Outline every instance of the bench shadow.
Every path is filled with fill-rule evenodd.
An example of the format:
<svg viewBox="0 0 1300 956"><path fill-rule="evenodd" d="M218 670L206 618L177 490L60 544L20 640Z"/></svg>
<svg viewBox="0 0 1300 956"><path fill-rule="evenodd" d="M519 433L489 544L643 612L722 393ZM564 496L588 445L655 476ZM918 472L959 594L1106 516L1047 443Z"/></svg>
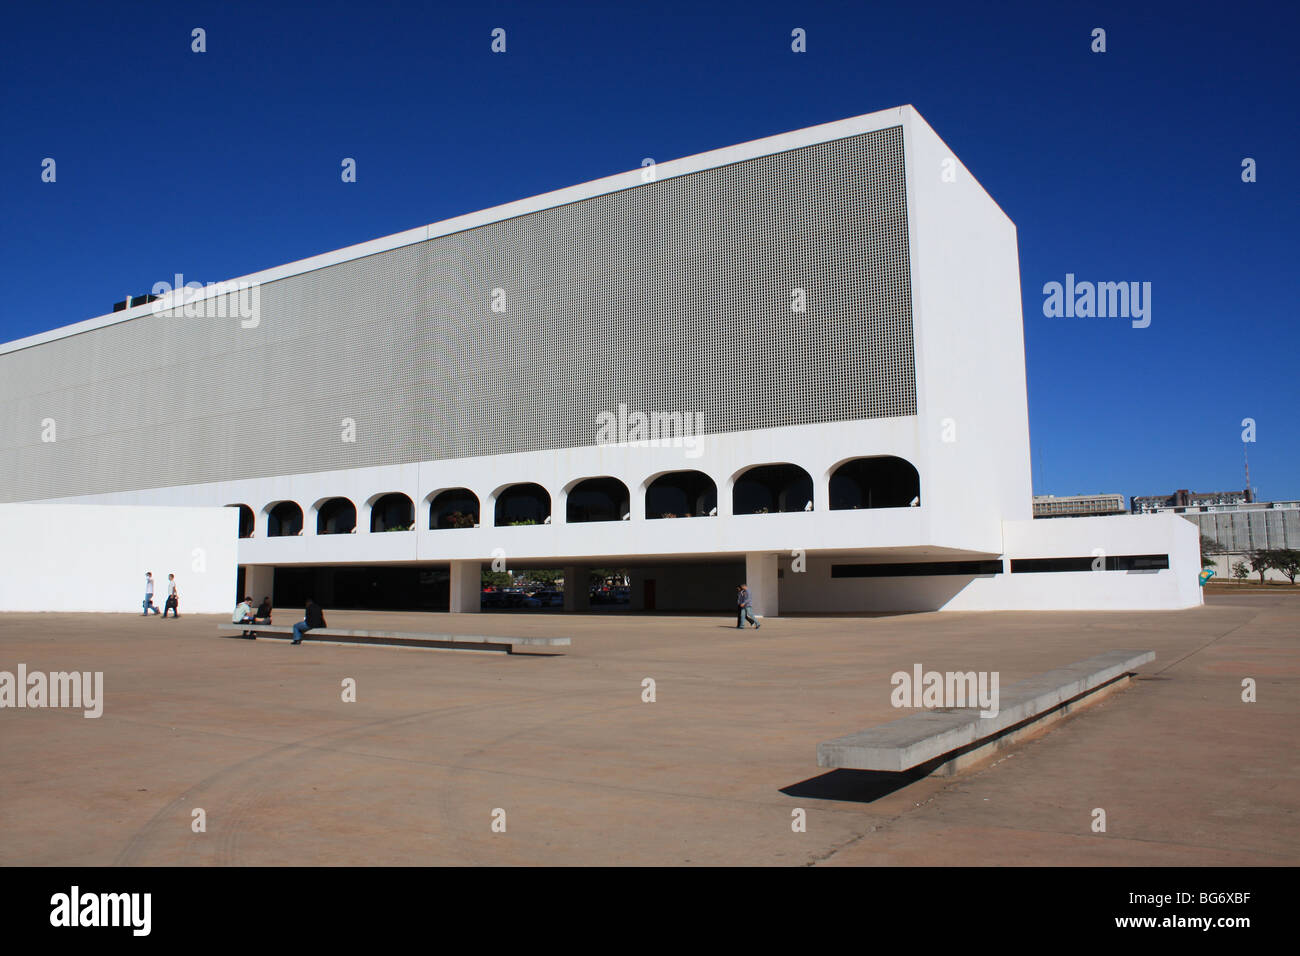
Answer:
<svg viewBox="0 0 1300 956"><path fill-rule="evenodd" d="M460 642L398 641L379 638L336 641L326 638L323 642L344 646L367 647L402 647L438 650L468 650L482 652L486 649L471 644ZM544 658L565 656L564 652L523 650L517 649L509 652L492 650L502 656L516 658ZM275 633L263 633L257 638L264 641L287 642L291 640L290 635ZM220 638L236 640L248 640L241 635L221 634ZM309 633L304 638L303 644L319 643L320 639L313 639Z"/></svg>
<svg viewBox="0 0 1300 956"><path fill-rule="evenodd" d="M800 798L862 803L870 803L889 795L927 776L941 761L931 761L917 767L901 772L846 769L836 769L780 789L781 794Z"/></svg>

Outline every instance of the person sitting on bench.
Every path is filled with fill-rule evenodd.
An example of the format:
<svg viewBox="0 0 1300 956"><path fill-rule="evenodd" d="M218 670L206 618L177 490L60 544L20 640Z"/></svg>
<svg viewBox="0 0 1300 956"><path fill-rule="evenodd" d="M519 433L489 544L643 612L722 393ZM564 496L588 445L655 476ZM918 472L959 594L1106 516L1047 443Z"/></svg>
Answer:
<svg viewBox="0 0 1300 956"><path fill-rule="evenodd" d="M306 603L304 620L297 623L293 626L293 637L292 644L296 645L300 644L304 633L310 629L327 627L321 608L315 603L314 598L309 597Z"/></svg>
<svg viewBox="0 0 1300 956"><path fill-rule="evenodd" d="M272 606L270 597L266 596L263 600L255 613L254 618L255 623L272 624Z"/></svg>
<svg viewBox="0 0 1300 956"><path fill-rule="evenodd" d="M238 624L245 624L254 623L255 621L250 597L245 596L242 601L235 609L232 616L232 622ZM241 636L248 638L256 638L255 632L245 630Z"/></svg>

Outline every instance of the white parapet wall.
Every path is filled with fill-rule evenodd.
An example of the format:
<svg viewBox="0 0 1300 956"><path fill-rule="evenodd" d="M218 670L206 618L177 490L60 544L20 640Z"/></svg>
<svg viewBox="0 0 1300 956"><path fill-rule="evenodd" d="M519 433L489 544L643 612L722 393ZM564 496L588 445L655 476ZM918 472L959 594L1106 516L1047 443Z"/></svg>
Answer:
<svg viewBox="0 0 1300 956"><path fill-rule="evenodd" d="M1197 607L1204 603L1198 578L1201 567L1198 529L1174 514L1025 520L1004 522L1005 555L1009 572L1017 559L1092 558L1098 571L1011 573L976 580L944 606L949 610L1002 608L1024 610L1167 610ZM1167 570L1110 570L1108 560L1138 555L1168 555Z"/></svg>
<svg viewBox="0 0 1300 956"><path fill-rule="evenodd" d="M803 572L796 572L790 560L782 559L780 608L783 612L844 613L940 610L980 611L987 610L1174 610L1198 607L1204 602L1199 582L1199 537L1196 527L1174 515L1009 520L1003 523L1004 554L983 556L934 554L898 556L886 550L855 555L846 552L834 557L810 554ZM968 573L835 576L836 565L893 565L912 562L953 562L973 559L986 561L1001 569L998 573ZM1018 562L1064 559L1079 570L1014 570ZM1130 568L1137 556L1167 556L1168 568Z"/></svg>
<svg viewBox="0 0 1300 956"><path fill-rule="evenodd" d="M146 571L154 572L156 605L163 607L169 574L175 574L181 613L229 613L235 605L238 517L234 509L218 507L179 507L61 504L0 504L0 611L122 612L142 614Z"/></svg>

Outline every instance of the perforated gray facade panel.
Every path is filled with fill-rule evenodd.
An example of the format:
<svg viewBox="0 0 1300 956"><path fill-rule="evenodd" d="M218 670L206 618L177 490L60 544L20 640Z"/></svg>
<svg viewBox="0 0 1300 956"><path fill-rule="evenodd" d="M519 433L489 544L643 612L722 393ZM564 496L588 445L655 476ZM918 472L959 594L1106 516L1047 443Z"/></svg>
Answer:
<svg viewBox="0 0 1300 956"><path fill-rule="evenodd" d="M1199 523L1201 533L1231 551L1248 551L1258 549L1289 549L1300 548L1300 509L1269 509L1245 512L1189 514L1184 516Z"/></svg>
<svg viewBox="0 0 1300 956"><path fill-rule="evenodd" d="M263 284L258 328L243 329L239 320L147 316L0 356L0 500L23 500L595 444L597 416L626 403L632 410L696 412L706 433L916 414L916 404L902 127L896 127L653 182ZM357 441L340 441L342 419L356 420ZM806 290L807 312L791 312L794 288ZM490 310L493 289L503 289L505 313ZM41 441L45 419L54 420L57 442Z"/></svg>

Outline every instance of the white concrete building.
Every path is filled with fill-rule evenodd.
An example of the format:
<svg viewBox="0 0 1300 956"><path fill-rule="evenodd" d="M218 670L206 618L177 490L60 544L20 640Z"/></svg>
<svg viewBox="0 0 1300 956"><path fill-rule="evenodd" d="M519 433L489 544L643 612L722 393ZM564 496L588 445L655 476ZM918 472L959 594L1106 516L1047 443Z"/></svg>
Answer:
<svg viewBox="0 0 1300 956"><path fill-rule="evenodd" d="M0 347L0 499L11 501L241 507L238 561L254 598L276 589L276 603L294 603L309 589L328 606L391 605L413 587L436 595L444 575L451 609L477 611L480 567L495 558L510 567L630 567L633 607L658 610L724 608L747 578L760 613L939 608L1176 608L1200 604L1196 528L1172 515L1033 522L1017 229L912 107L901 107L661 163L270 269L197 294L183 307L174 295ZM586 600L569 573L569 608Z"/></svg>

